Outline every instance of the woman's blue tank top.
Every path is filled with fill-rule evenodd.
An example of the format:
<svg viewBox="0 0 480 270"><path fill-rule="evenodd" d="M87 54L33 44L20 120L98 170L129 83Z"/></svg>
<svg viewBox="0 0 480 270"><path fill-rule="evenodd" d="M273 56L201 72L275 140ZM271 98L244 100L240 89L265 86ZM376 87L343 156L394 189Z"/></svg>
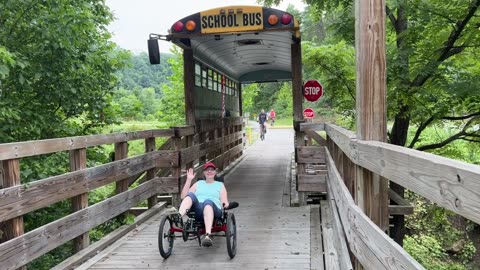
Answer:
<svg viewBox="0 0 480 270"><path fill-rule="evenodd" d="M216 181L212 183L208 183L204 180L198 180L195 194L199 202L201 203L208 199L209 199L216 204L219 209L222 209L220 199L220 194L223 184L223 183Z"/></svg>

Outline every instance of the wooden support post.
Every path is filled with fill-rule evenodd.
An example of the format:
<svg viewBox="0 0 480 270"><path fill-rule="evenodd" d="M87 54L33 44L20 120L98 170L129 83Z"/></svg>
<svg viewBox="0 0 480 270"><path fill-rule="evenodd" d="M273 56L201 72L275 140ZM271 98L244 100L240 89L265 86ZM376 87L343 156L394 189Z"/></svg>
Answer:
<svg viewBox="0 0 480 270"><path fill-rule="evenodd" d="M293 113L295 133L295 146L305 146L305 135L303 131L300 131L299 123L304 121L303 114L303 94L302 71L301 66L302 60L301 49L301 45L300 40L291 45L291 55L292 77L292 81ZM305 174L305 165L298 163L296 172L298 176L300 174ZM302 193L299 193L299 200L301 206L304 202L303 197L306 195Z"/></svg>
<svg viewBox="0 0 480 270"><path fill-rule="evenodd" d="M19 185L21 184L20 171L20 164L19 159L12 159L10 160L6 160L2 162L3 168L3 187L6 188ZM23 216L13 218L4 222L5 228L5 237L6 241L13 239L24 234L24 227ZM17 269L25 270L27 269L25 265Z"/></svg>
<svg viewBox="0 0 480 270"><path fill-rule="evenodd" d="M117 142L119 143L115 143L115 161L127 158L128 156L128 142ZM128 179L123 179L116 182L116 194L118 194L128 190Z"/></svg>
<svg viewBox="0 0 480 270"><path fill-rule="evenodd" d="M179 193L177 194L172 194L172 204L175 206L179 206L179 205L181 201L181 193L183 186L181 180L181 170L182 164L178 163L180 164L176 167L172 167L172 177L176 177L178 180L178 187ZM180 151L182 147L181 146L181 137L172 137L173 149L173 150L178 151ZM176 135L179 132L175 132Z"/></svg>
<svg viewBox="0 0 480 270"><path fill-rule="evenodd" d="M70 171L75 171L85 169L87 160L86 155L86 148L81 148L83 149L78 149L69 151L70 165ZM72 208L72 213L83 209L88 208L88 193L84 193L71 198ZM77 237L73 240L74 246L74 252L76 253L88 247L90 243L89 238L89 233L87 232Z"/></svg>
<svg viewBox="0 0 480 270"><path fill-rule="evenodd" d="M243 117L243 106L242 101L243 103L242 98L242 88L240 82L238 85L239 101L239 116Z"/></svg>
<svg viewBox="0 0 480 270"><path fill-rule="evenodd" d="M195 125L195 63L193 55L193 50L190 48L188 48L183 50L184 68L184 87L185 105L185 109L186 125Z"/></svg>
<svg viewBox="0 0 480 270"><path fill-rule="evenodd" d="M156 147L155 137L150 137L152 138L146 138L145 141L145 151L146 153L150 152L155 151ZM148 198L148 207L149 209L156 205L158 202L157 195L151 196L153 197ZM156 168L153 168L146 171L146 179L147 181L154 178L156 172Z"/></svg>
<svg viewBox="0 0 480 270"><path fill-rule="evenodd" d="M357 138L361 140L372 140L386 142L386 68L385 45L385 0L356 0L356 70L357 86L356 90ZM362 168L357 168L358 202L363 211L385 232L388 228L388 181Z"/></svg>
<svg viewBox="0 0 480 270"><path fill-rule="evenodd" d="M207 136L206 132L200 132L199 135L199 144L202 144L206 142L207 140ZM199 164L200 166L206 163L206 156L203 156L199 157ZM203 147L199 150L203 150L206 148L204 147Z"/></svg>
<svg viewBox="0 0 480 270"><path fill-rule="evenodd" d="M216 152L215 158L218 156L222 155L225 151L224 134L223 120L222 122L222 127L218 128L217 131L217 137L215 138L220 138L221 140L221 145L220 150ZM217 162L216 166L217 164L218 171L223 171L224 167L224 159L222 159L218 161Z"/></svg>

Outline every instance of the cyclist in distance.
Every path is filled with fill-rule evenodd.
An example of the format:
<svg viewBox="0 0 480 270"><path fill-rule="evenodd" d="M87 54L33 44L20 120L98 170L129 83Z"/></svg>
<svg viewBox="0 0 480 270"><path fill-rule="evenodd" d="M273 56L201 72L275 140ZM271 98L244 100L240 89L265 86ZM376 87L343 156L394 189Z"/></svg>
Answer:
<svg viewBox="0 0 480 270"><path fill-rule="evenodd" d="M260 136L262 140L264 139L264 135L266 132L267 131L266 128L267 114L265 112L263 108L258 116L258 122L260 125Z"/></svg>
<svg viewBox="0 0 480 270"><path fill-rule="evenodd" d="M275 121L276 115L276 114L273 108L272 108L269 114L269 118L271 119L271 126L273 126Z"/></svg>

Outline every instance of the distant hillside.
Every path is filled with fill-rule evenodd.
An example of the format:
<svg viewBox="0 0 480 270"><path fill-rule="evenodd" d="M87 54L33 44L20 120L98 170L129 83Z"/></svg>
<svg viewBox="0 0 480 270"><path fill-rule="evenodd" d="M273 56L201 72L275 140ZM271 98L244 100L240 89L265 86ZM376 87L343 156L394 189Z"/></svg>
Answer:
<svg viewBox="0 0 480 270"><path fill-rule="evenodd" d="M167 60L175 55L171 54L161 53L161 65L151 65L149 62L149 58L147 53L139 53L141 54L132 55L129 66L117 73L120 79L119 88L129 91L133 91L135 89L154 88L156 94L161 96L161 84L167 83L167 79L171 74L172 72Z"/></svg>

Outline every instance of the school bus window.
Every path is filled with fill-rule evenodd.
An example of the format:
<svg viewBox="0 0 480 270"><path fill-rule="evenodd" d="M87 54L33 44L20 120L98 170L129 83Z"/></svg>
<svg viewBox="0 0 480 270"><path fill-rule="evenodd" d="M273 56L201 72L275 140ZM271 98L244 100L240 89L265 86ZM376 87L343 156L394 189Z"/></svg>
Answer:
<svg viewBox="0 0 480 270"><path fill-rule="evenodd" d="M202 86L203 88L207 88L207 69L206 67L202 67Z"/></svg>
<svg viewBox="0 0 480 270"><path fill-rule="evenodd" d="M195 63L195 85L197 86L201 86L201 66L197 63Z"/></svg>
<svg viewBox="0 0 480 270"><path fill-rule="evenodd" d="M215 86L215 90L220 92L221 90L219 82L220 75L219 77L219 75L216 71L215 74L214 81Z"/></svg>
<svg viewBox="0 0 480 270"><path fill-rule="evenodd" d="M213 87L213 73L211 69L208 69L208 89L210 90L214 90Z"/></svg>

